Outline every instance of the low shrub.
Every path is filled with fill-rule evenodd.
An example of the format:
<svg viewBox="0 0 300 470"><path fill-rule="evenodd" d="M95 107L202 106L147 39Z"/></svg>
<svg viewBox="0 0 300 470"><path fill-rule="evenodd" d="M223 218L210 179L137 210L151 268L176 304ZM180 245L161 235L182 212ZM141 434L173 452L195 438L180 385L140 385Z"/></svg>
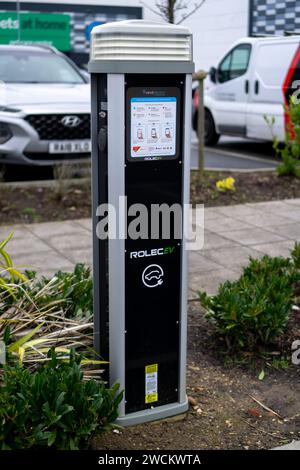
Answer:
<svg viewBox="0 0 300 470"><path fill-rule="evenodd" d="M3 302L3 298L9 299L12 301L16 301L16 282L20 281L25 283L28 279L14 267L10 256L6 250L6 246L12 238L13 234L14 233L10 233L4 241L0 241L0 314L1 312L1 306Z"/></svg>
<svg viewBox="0 0 300 470"><path fill-rule="evenodd" d="M43 278L39 279L34 272L27 271L24 275L14 267L6 247L11 238L11 233L0 245L0 338L5 345L5 351L2 358L6 365L0 364L0 449L24 449L46 447L57 449L78 449L85 445L94 432L108 430L118 414L118 405L123 395L118 392L118 386L108 389L101 379L103 361L98 359L93 347L93 309L92 280L89 269L80 264L76 266L73 273L58 272L52 279Z"/></svg>
<svg viewBox="0 0 300 470"><path fill-rule="evenodd" d="M300 178L300 103L295 98L291 97L289 105L285 106L284 110L288 120L284 144L282 145L276 136L273 136L273 147L277 156L281 159L281 163L277 168L277 172L279 176L292 176ZM276 119L265 117L266 121L270 127L272 134L273 132L273 127Z"/></svg>
<svg viewBox="0 0 300 470"><path fill-rule="evenodd" d="M73 318L83 316L91 316L93 311L93 283L90 268L89 268L79 262L75 267L73 272L64 272L60 271L56 272L52 279L44 277L40 280L36 278L36 272L26 271L26 275L31 281L31 291L40 291L51 282L51 289L45 289L43 296L39 296L39 303L48 303L55 295L55 300L63 302L64 314L65 318Z"/></svg>
<svg viewBox="0 0 300 470"><path fill-rule="evenodd" d="M291 253L291 256L294 264L296 268L296 269L300 270L300 243L296 243L294 248Z"/></svg>
<svg viewBox="0 0 300 470"><path fill-rule="evenodd" d="M218 333L226 338L229 347L236 350L241 349L253 350L260 345L266 345L270 343L283 332L287 325L295 294L296 285L300 282L299 266L300 262L300 248L297 243L290 258L273 257L265 256L260 260L250 259L249 265L244 268L242 276L235 282L226 282L220 286L216 296L210 297L204 292L199 293L200 302L205 309L207 318L216 326Z"/></svg>
<svg viewBox="0 0 300 470"><path fill-rule="evenodd" d="M73 272L68 273L59 271L52 278L38 277L35 272L27 271L23 274L16 269L6 249L13 234L10 234L0 245L0 337L6 345L6 360L11 364L17 363L34 368L42 361L47 359L47 352L55 344L57 353L63 358L70 354L70 349L74 348L85 355L95 356L93 349L93 283L89 268L80 263L76 265ZM100 365L102 361L85 360L88 367L92 364Z"/></svg>
<svg viewBox="0 0 300 470"><path fill-rule="evenodd" d="M72 352L69 361L64 362L58 361L53 350L48 353L50 361L40 367L32 373L26 368L5 366L3 380L0 390L0 446L1 450L10 449L24 449L44 447L62 450L72 450L77 449L85 445L94 432L103 432L109 430L112 422L117 418L119 404L122 398L122 394L118 392L118 386L108 390L103 383L92 380L84 381L80 363L81 358Z"/></svg>
<svg viewBox="0 0 300 470"><path fill-rule="evenodd" d="M15 268L12 273L18 273L14 277L15 284L13 286L13 295L10 296L6 295L5 300L6 304L14 304L16 300L25 298L28 293L28 299L30 303L30 298L34 298L37 308L42 308L54 299L64 310L64 314L65 318L74 318L84 316L91 316L93 311L93 284L90 269L84 265L79 263L75 267L73 272L64 272L60 271L56 272L52 278L45 278L47 277L38 278L35 271L25 271L25 275L21 275ZM5 294L4 289L1 285L1 282L9 282L7 269L0 278L0 294Z"/></svg>

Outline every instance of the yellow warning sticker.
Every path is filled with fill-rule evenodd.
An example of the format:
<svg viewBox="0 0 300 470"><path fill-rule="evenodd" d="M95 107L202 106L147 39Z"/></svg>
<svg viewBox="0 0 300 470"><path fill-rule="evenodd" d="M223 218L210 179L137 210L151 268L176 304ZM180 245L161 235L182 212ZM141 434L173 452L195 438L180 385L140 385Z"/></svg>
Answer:
<svg viewBox="0 0 300 470"><path fill-rule="evenodd" d="M145 367L145 402L146 404L153 403L158 401L158 364L153 364Z"/></svg>

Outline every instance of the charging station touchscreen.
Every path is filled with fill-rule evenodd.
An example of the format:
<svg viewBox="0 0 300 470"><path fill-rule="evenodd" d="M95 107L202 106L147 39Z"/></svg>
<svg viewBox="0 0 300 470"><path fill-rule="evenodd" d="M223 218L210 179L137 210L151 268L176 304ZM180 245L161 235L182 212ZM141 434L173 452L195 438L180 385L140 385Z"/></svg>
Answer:
<svg viewBox="0 0 300 470"><path fill-rule="evenodd" d="M176 146L176 129L177 101L177 97L134 97L130 99L131 109L131 147L130 156L135 159L144 158L142 159L157 157L174 157L177 151Z"/></svg>

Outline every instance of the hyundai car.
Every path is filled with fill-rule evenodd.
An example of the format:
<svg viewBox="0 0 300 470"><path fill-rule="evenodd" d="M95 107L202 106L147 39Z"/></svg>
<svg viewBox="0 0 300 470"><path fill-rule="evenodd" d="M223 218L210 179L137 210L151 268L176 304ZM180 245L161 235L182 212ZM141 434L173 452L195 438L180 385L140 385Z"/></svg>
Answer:
<svg viewBox="0 0 300 470"><path fill-rule="evenodd" d="M90 137L90 89L87 77L76 65L63 54L50 47L35 45L26 46L16 45L0 46L0 163L8 165L12 164L29 165L52 165L58 162L81 161L90 157L91 146Z"/></svg>

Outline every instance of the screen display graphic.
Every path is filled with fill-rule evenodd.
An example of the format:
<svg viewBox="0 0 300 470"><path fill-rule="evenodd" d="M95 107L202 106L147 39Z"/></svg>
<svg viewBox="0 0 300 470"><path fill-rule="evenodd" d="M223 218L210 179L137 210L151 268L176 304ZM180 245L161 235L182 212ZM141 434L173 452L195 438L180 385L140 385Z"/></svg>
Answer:
<svg viewBox="0 0 300 470"><path fill-rule="evenodd" d="M131 127L131 144L130 157L136 159L140 158L165 157L174 157L176 154L176 129L177 101L177 97L134 97L130 99Z"/></svg>

